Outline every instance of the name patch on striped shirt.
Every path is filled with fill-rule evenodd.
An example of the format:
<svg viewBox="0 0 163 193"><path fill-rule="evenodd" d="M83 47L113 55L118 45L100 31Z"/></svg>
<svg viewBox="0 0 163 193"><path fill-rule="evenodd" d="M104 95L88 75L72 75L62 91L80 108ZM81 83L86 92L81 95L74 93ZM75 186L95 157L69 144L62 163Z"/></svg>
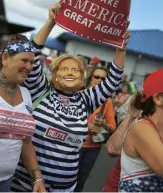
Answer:
<svg viewBox="0 0 163 193"><path fill-rule="evenodd" d="M58 130L54 128L49 128L46 130L45 137L55 140L64 141L65 141L65 140L67 136L69 134L60 130Z"/></svg>
<svg viewBox="0 0 163 193"><path fill-rule="evenodd" d="M77 145L78 147L82 146L83 141L80 137L80 136L70 133L63 131L59 129L53 128L48 128L45 133L45 137L51 139L51 140L55 140L60 141L66 143L70 145Z"/></svg>

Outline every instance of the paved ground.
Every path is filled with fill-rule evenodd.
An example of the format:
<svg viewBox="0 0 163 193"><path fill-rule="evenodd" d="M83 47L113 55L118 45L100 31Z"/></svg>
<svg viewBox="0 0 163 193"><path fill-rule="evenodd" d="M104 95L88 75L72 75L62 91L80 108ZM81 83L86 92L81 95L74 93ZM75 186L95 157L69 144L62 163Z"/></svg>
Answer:
<svg viewBox="0 0 163 193"><path fill-rule="evenodd" d="M86 183L83 191L86 192L98 192L102 191L104 183L106 179L106 177L109 172L114 165L115 165L116 159L114 158L109 157L109 156L106 151L105 146L103 146L100 153L95 165Z"/></svg>

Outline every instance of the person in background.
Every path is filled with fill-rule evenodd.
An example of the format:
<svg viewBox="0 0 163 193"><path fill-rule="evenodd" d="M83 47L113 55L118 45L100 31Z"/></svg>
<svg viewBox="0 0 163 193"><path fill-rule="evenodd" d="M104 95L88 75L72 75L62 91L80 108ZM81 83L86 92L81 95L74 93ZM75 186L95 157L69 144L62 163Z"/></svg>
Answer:
<svg viewBox="0 0 163 193"><path fill-rule="evenodd" d="M123 137L127 129L130 125L131 123L135 121L135 119L139 116L140 112L140 111L134 108L133 105L133 101L135 96L133 96L127 101L130 101L125 104L129 106L125 106L127 107L123 109L124 111L123 113L126 115L120 124L117 129L109 139L106 145L107 150L109 154L111 157L120 157ZM106 192L118 192L119 184L120 180L120 176L121 168L120 159L118 158L118 159L115 165L109 173L105 182L103 191Z"/></svg>
<svg viewBox="0 0 163 193"><path fill-rule="evenodd" d="M79 59L84 65L84 87L82 88L86 88L87 78L88 80L88 74L87 70L88 60L83 56L77 56Z"/></svg>
<svg viewBox="0 0 163 193"><path fill-rule="evenodd" d="M50 70L49 69L49 65L50 65L52 61L52 57L48 56L50 57L45 57L44 61L43 61L44 63L43 67L44 65L43 70L43 71L45 75L48 79L49 80L50 80L51 74Z"/></svg>
<svg viewBox="0 0 163 193"><path fill-rule="evenodd" d="M91 136L95 135L101 131L101 128L103 128L111 134L112 133L113 133L116 127L113 108L112 101L109 97L106 102L102 113L101 110L102 112L102 106L97 109L89 116L88 121L88 135L80 151L79 172L78 171L77 185L75 191L77 192L81 192L88 177L93 167L100 152L101 148L101 144L94 143ZM94 87L97 85L106 78L107 74L108 74L107 69L100 67L95 67L92 72L92 73L87 82L87 86L90 87ZM97 117L101 112L103 116L98 118Z"/></svg>
<svg viewBox="0 0 163 193"><path fill-rule="evenodd" d="M116 114L117 126L121 125L120 124L124 119L127 115L128 111L128 108L131 101L132 96L129 96L127 100L118 108Z"/></svg>
<svg viewBox="0 0 163 193"><path fill-rule="evenodd" d="M129 81L130 93L132 96L135 92L136 94L137 89L137 85L135 81L131 78Z"/></svg>
<svg viewBox="0 0 163 193"><path fill-rule="evenodd" d="M122 78L122 84L127 84L128 82L128 75L125 73L123 73Z"/></svg>
<svg viewBox="0 0 163 193"><path fill-rule="evenodd" d="M132 124L126 132L124 136L122 147L121 160L121 171L119 191L122 192L163 192L163 153L162 155L163 147L163 110L163 70L161 69L150 74L145 80L143 86L143 91L137 93L134 101L133 102L133 106L138 110L142 111L141 115L141 119Z"/></svg>
<svg viewBox="0 0 163 193"><path fill-rule="evenodd" d="M78 58L69 54L63 55L53 60L49 67L52 73L52 81L49 83L44 73L38 59L36 59L33 70L27 77L25 81L25 85L29 89L34 105L34 117L36 121L36 129L32 139L36 152L40 168L42 172L47 190L50 192L73 192L76 186L78 170L79 168L79 153L83 142L86 138L88 130L88 116L91 114L109 98L118 88L121 81L126 53L125 48L130 38L129 32L127 32L123 35L124 43L124 49L117 49L115 54L114 61L111 65L106 78L99 84L95 87L82 90L84 82L84 66ZM55 24L55 20L54 19L61 9L61 4L59 3L49 8L49 18L34 38L33 43L39 54L47 38ZM12 191L32 191L31 179L21 162L19 162L14 178L12 186Z"/></svg>
<svg viewBox="0 0 163 193"><path fill-rule="evenodd" d="M86 69L87 71L87 75L89 78L91 74L94 67L101 63L101 62L100 58L99 58L95 56L94 58L93 56L90 60L89 64L88 64Z"/></svg>
<svg viewBox="0 0 163 193"><path fill-rule="evenodd" d="M90 61L90 66L91 64L93 68L94 67L101 63L101 61L99 57L95 56L96 57L92 57Z"/></svg>
<svg viewBox="0 0 163 193"><path fill-rule="evenodd" d="M130 96L130 89L129 84L124 84L122 87L122 91L117 95L113 102L114 104L114 108L115 112L116 112L118 108L126 102Z"/></svg>
<svg viewBox="0 0 163 193"><path fill-rule="evenodd" d="M113 99L114 110L116 119L116 123L119 124L120 122L120 118L119 120L117 116L118 112L119 110L120 112L120 106L122 109L122 105L126 103L130 97L130 89L129 84L123 84L121 92L119 92L117 96Z"/></svg>
<svg viewBox="0 0 163 193"><path fill-rule="evenodd" d="M122 81L117 92L116 93L117 96L119 93L120 92L122 92L122 88L124 84L128 84L128 75L125 73L123 73L122 77Z"/></svg>
<svg viewBox="0 0 163 193"><path fill-rule="evenodd" d="M34 186L33 191L37 192L41 192L46 191L44 185L41 172L40 171L38 165L34 148L31 139L35 129L35 121L32 115L32 104L31 97L29 91L25 88L20 86L31 71L32 71L33 67L35 51L33 46L25 36L21 35L13 35L10 39L7 45L3 50L0 56L0 192L9 192L14 173L18 163L19 159L20 159L29 173L33 179Z"/></svg>

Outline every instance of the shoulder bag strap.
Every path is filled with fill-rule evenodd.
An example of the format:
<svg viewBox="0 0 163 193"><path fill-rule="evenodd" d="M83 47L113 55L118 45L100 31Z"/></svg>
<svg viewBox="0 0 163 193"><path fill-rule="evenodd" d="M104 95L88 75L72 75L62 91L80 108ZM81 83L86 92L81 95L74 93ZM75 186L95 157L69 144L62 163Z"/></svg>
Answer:
<svg viewBox="0 0 163 193"><path fill-rule="evenodd" d="M35 110L44 98L46 98L50 93L50 91L47 92L36 101L33 105L33 110Z"/></svg>

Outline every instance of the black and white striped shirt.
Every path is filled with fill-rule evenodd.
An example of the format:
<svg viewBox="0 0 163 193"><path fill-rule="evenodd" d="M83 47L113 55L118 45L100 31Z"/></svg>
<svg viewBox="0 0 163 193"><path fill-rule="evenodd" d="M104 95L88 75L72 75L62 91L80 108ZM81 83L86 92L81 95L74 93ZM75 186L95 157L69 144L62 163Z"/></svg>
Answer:
<svg viewBox="0 0 163 193"><path fill-rule="evenodd" d="M37 101L42 96L49 91L51 91L42 100L34 111L33 115L36 121L36 130L32 140L35 147L40 169L41 169L46 185L49 191L54 191L63 192L61 191L73 192L76 185L76 181L78 169L79 151L87 135L88 130L87 126L88 122L87 120L89 115L100 106L101 106L110 95L117 90L120 83L123 70L117 67L114 63L110 66L109 75L105 80L95 87L84 90L71 95L66 94L59 91L52 87L43 73L42 67L39 62L40 47L36 44L35 46L37 50L36 58L33 70L25 81L26 86L30 91L33 103ZM20 162L15 175L13 186L13 190L18 190L29 191L31 190L29 178L27 171L23 168ZM26 187L26 190L22 187Z"/></svg>

